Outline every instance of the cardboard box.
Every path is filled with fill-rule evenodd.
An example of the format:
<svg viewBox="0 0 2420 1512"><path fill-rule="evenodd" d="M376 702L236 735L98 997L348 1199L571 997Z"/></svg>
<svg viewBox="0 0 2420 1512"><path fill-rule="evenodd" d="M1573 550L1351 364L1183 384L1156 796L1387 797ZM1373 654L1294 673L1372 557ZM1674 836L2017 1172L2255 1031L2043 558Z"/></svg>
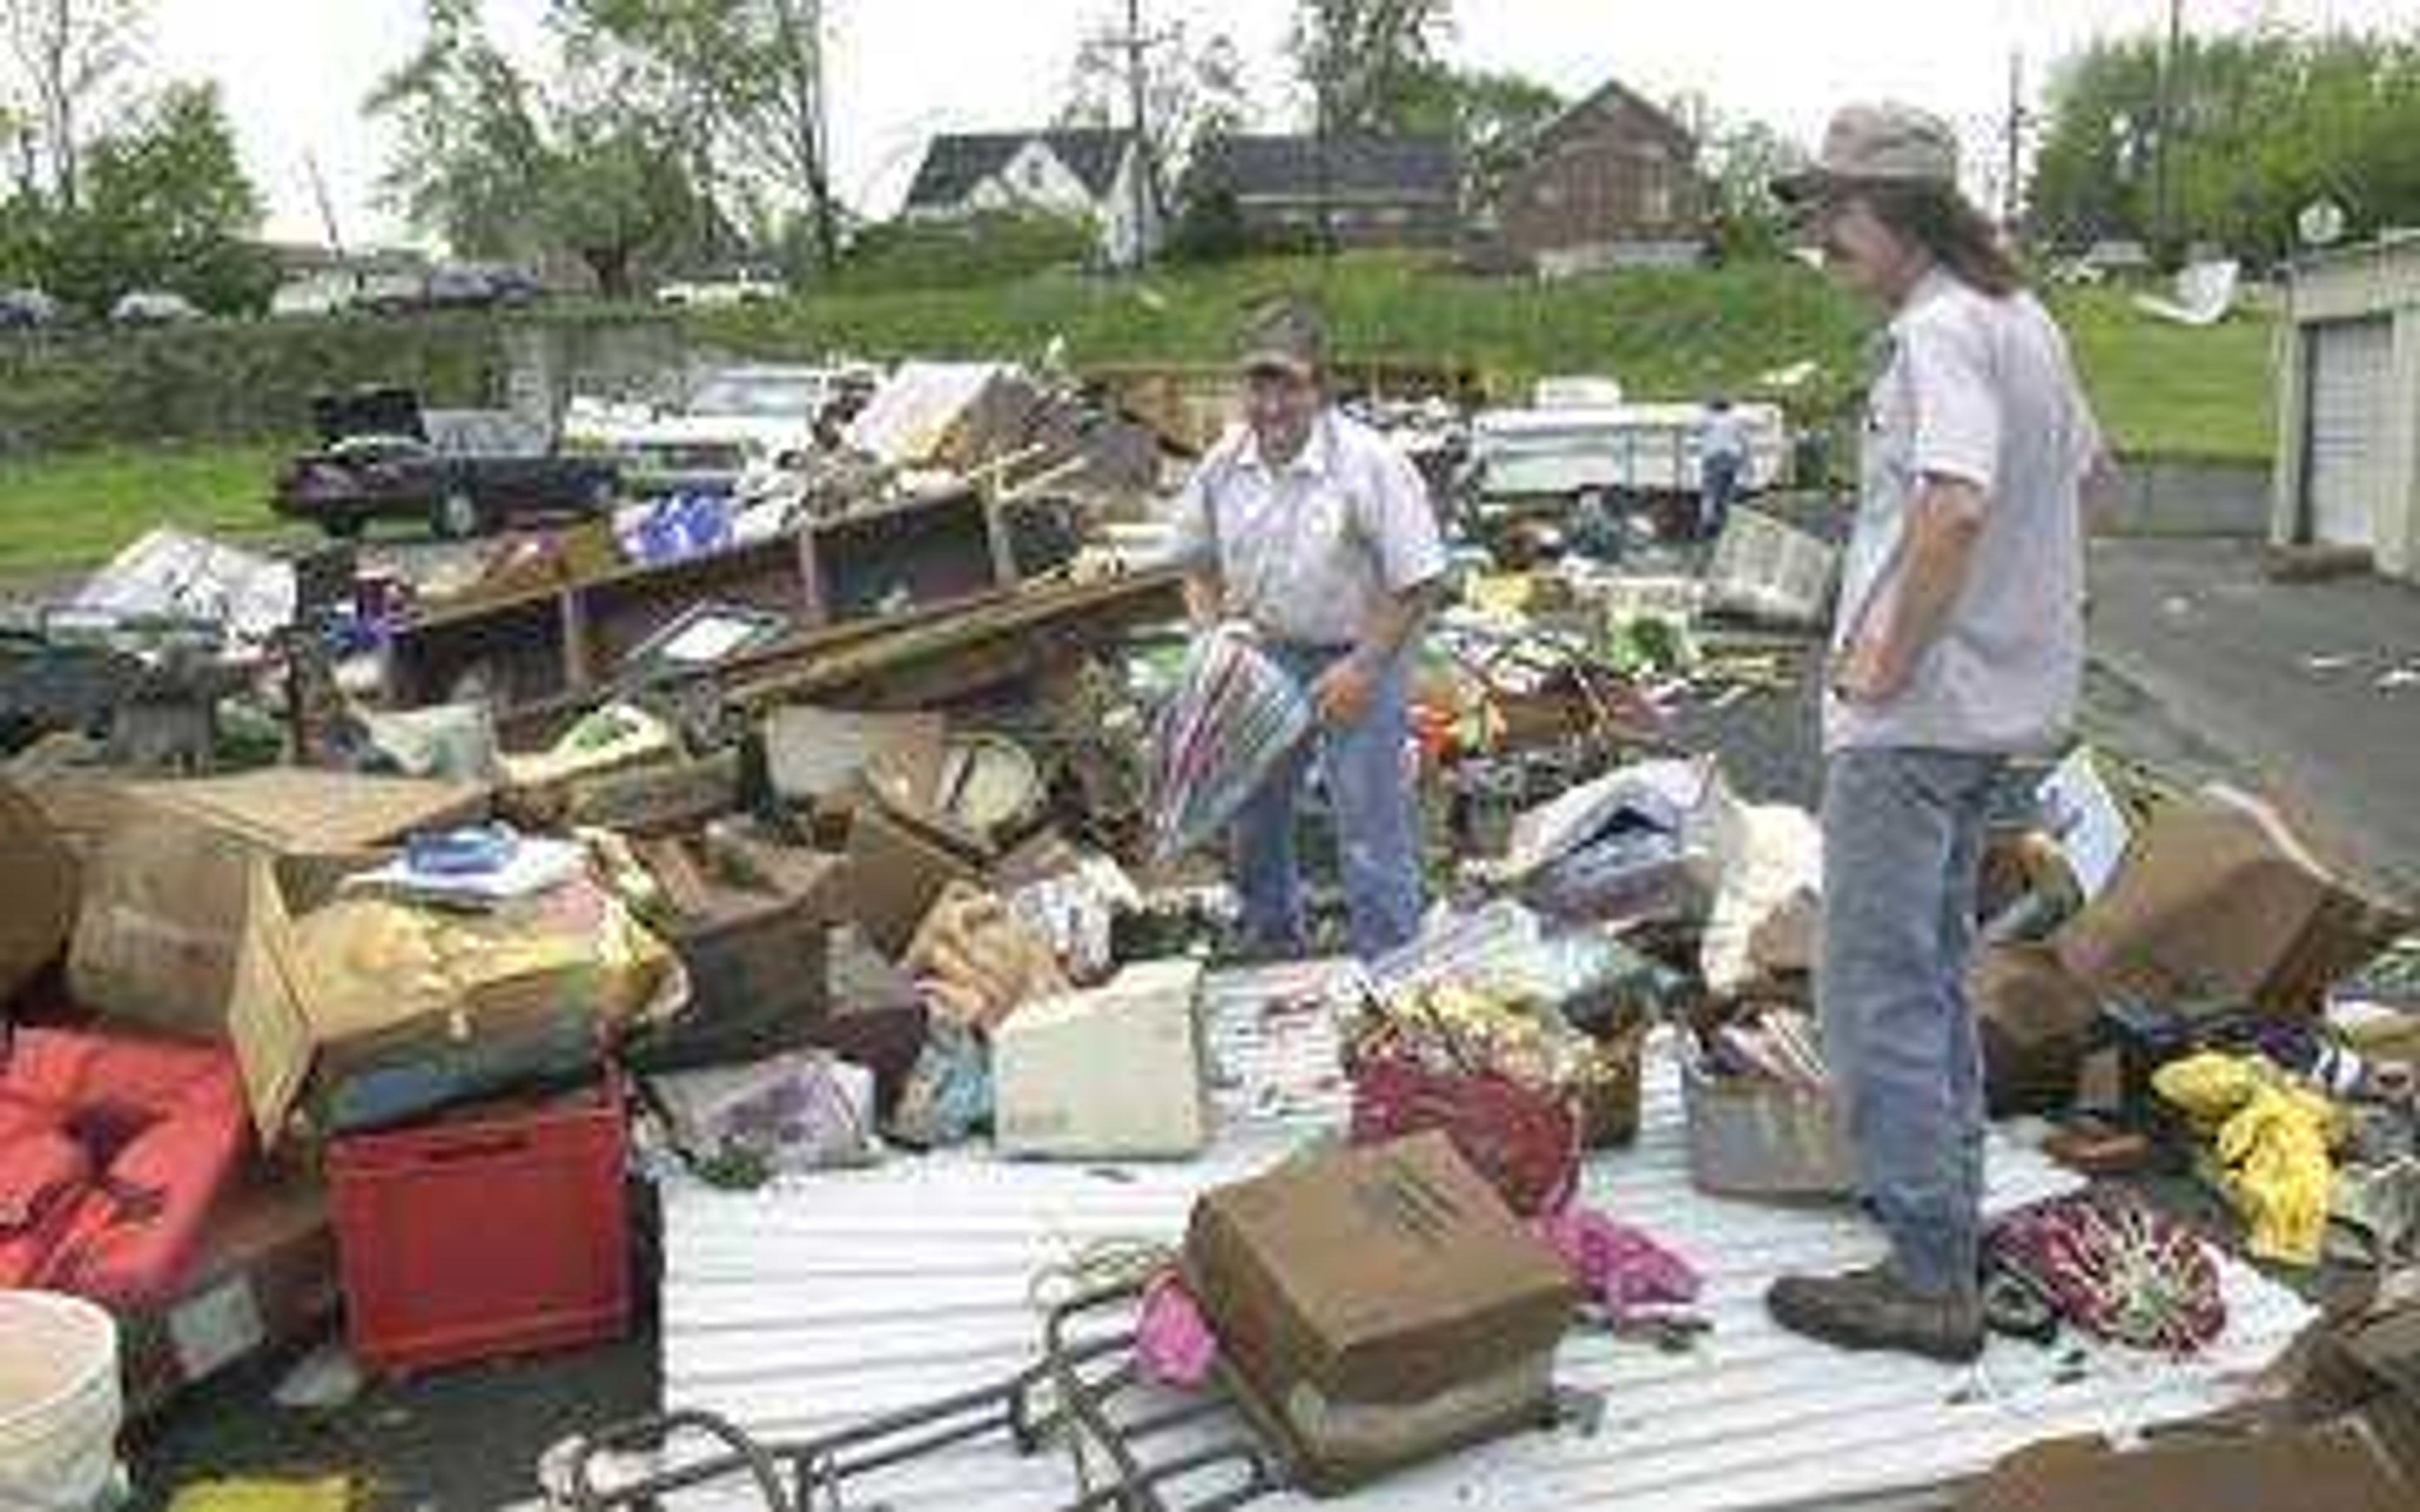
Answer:
<svg viewBox="0 0 2420 1512"><path fill-rule="evenodd" d="M2360 1435L2341 1426L2244 1437L2180 1439L2121 1453L2096 1440L2067 1440L2037 1444L2007 1458L1959 1502L1960 1512L2410 1512L2415 1498Z"/></svg>
<svg viewBox="0 0 2420 1512"><path fill-rule="evenodd" d="M2055 952L2043 946L2006 945L1988 949L1978 956L1969 973L1968 990L1978 1016L1990 1111L1994 1118L2053 1111L2072 1103L2100 1009L2099 998L2062 968Z"/></svg>
<svg viewBox="0 0 2420 1512"><path fill-rule="evenodd" d="M1838 1101L1763 1076L1712 1074L1693 1060L1683 1061L1683 1088L1688 1160L1693 1185L1714 1195L1765 1197L1817 1197L1844 1196L1854 1188L1854 1165Z"/></svg>
<svg viewBox="0 0 2420 1512"><path fill-rule="evenodd" d="M1170 961L1131 965L1102 988L1048 997L1022 1006L992 1034L996 1144L1003 1154L1055 1160L1187 1158L1199 1153L1210 1140L1208 1074L1199 1018L1202 966L1196 961Z"/></svg>
<svg viewBox="0 0 2420 1512"><path fill-rule="evenodd" d="M182 1036L218 1041L226 1035L228 998L245 925L252 865L265 856L363 850L419 830L477 821L488 812L488 791L471 785L370 778L280 767L226 779L124 785L115 816L98 838L85 874L84 901L70 950L70 982L76 996L104 1018Z"/></svg>
<svg viewBox="0 0 2420 1512"><path fill-rule="evenodd" d="M310 1343L331 1328L338 1307L337 1264L324 1191L313 1180L264 1174L226 1197L210 1219L189 1281L171 1304L119 1318L129 1415L139 1418L160 1410L180 1393L239 1362Z"/></svg>
<svg viewBox="0 0 2420 1512"><path fill-rule="evenodd" d="M1553 1357L1577 1299L1561 1262L1524 1228L1440 1133L1383 1145L1319 1153L1203 1196L1192 1212L1184 1259L1188 1281L1220 1341L1223 1361L1248 1409L1285 1447L1301 1482L1321 1494L1348 1489L1388 1470L1546 1419Z"/></svg>
<svg viewBox="0 0 2420 1512"><path fill-rule="evenodd" d="M703 907L665 925L661 933L683 964L690 989L688 1007L675 1018L633 1038L625 1058L631 1068L649 1072L752 1061L808 1042L830 1011L828 929L808 899L742 891L708 884L698 901Z"/></svg>
<svg viewBox="0 0 2420 1512"><path fill-rule="evenodd" d="M604 1048L633 1022L661 1018L679 1006L687 982L667 947L634 925L594 886L582 880L489 913L463 916L368 898L337 898L337 886L364 864L358 856L289 856L256 862L249 878L250 914L227 1018L262 1145L274 1146L297 1116L321 1135L383 1127L463 1101L494 1095L524 1082L572 1078L593 1069Z"/></svg>
<svg viewBox="0 0 2420 1512"><path fill-rule="evenodd" d="M974 859L949 845L942 838L904 819L870 798L855 804L850 821L844 908L877 949L895 960L905 955L936 902L953 882L974 885L982 879Z"/></svg>
<svg viewBox="0 0 2420 1512"><path fill-rule="evenodd" d="M2131 997L2179 1010L2256 1008L2279 1015L2317 1012L2329 986L2361 965L2410 925L2402 911L2366 895L2338 866L2316 853L2272 805L2215 785L2156 810L2108 888L2059 932L2054 942L2065 968L2105 997Z"/></svg>

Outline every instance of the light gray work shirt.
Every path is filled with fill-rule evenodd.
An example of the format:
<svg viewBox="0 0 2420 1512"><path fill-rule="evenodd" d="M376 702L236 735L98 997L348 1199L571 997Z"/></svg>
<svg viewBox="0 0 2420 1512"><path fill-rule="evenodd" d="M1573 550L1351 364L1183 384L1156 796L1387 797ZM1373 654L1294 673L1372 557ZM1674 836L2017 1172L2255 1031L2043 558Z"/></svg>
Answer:
<svg viewBox="0 0 2420 1512"><path fill-rule="evenodd" d="M1859 505L1845 563L1834 650L1885 624L1900 572L1909 510L1928 476L1971 482L1985 501L1966 581L1937 639L1898 696L1876 705L1853 705L1827 694L1824 712L1825 748L1894 747L2016 754L2052 747L2073 718L2084 662L2082 490L2101 450L2101 438L2060 332L2038 301L2025 292L1996 300L1938 270L1917 288L1889 326L1887 362L1871 393L1864 436Z"/></svg>
<svg viewBox="0 0 2420 1512"><path fill-rule="evenodd" d="M1427 485L1406 456L1373 430L1330 409L1319 417L1302 452L1283 465L1266 460L1249 425L1232 429L1206 455L1171 505L1178 563L1193 570L1214 570L1223 581L1228 613L1251 620L1273 640L1340 649L1356 644L1383 601L1440 578L1448 563Z"/></svg>

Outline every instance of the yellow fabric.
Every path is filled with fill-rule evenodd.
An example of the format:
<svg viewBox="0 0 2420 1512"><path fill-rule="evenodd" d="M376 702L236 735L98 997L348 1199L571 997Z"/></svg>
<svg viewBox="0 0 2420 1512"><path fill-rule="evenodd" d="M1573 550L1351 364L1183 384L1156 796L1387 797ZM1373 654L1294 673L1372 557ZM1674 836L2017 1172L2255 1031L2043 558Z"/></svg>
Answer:
<svg viewBox="0 0 2420 1512"><path fill-rule="evenodd" d="M315 1480L229 1479L199 1483L179 1490L170 1504L169 1512L349 1512L353 1502L352 1485L346 1477L336 1476Z"/></svg>
<svg viewBox="0 0 2420 1512"><path fill-rule="evenodd" d="M2249 1250L2257 1257L2297 1265L2314 1265L2320 1259L2335 1174L2331 1150L2342 1129L2341 1113L2325 1098L2291 1082L2266 1060L2204 1052L2163 1067L2153 1077L2154 1089L2211 1137L2221 1185L2249 1227Z"/></svg>

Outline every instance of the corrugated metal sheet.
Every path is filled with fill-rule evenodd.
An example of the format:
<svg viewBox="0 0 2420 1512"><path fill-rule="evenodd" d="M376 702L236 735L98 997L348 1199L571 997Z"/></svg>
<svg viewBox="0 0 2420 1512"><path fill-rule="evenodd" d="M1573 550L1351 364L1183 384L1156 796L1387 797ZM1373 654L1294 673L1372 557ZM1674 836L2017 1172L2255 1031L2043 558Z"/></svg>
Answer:
<svg viewBox="0 0 2420 1512"><path fill-rule="evenodd" d="M1517 1438L1381 1484L1353 1503L1388 1512L1550 1506L1665 1510L1918 1504L2016 1447L2052 1434L2126 1430L2223 1405L2308 1319L2303 1303L2239 1264L2224 1268L2232 1326L2209 1357L2181 1363L2104 1349L2080 1360L2001 1341L1973 1368L1836 1352L1783 1335L1764 1316L1761 1289L1780 1271L1835 1269L1873 1257L1879 1238L1848 1211L1717 1200L1693 1191L1685 1174L1674 1061L1652 1059L1639 1146L1591 1163L1589 1200L1661 1236L1705 1273L1714 1334L1692 1353L1673 1356L1600 1335L1575 1335L1558 1368L1565 1383L1603 1393L1608 1411L1600 1431ZM735 1196L682 1185L667 1192L663 1345L667 1405L711 1407L769 1439L796 1438L999 1380L1031 1361L1039 1338L1030 1290L1035 1272L1104 1239L1176 1240L1198 1192L1255 1172L1331 1124L1339 1097L1332 1030L1314 1016L1264 1017L1266 980L1225 982L1214 1008L1230 1127L1214 1153L1197 1164L1108 1170L1008 1165L963 1151ZM1070 1498L1073 1477L1063 1458L1020 1460L1002 1444L954 1451L882 1480L878 1498L898 1510L1053 1507ZM2069 1188L2073 1179L2001 1134L1992 1149L1992 1203L2005 1207Z"/></svg>

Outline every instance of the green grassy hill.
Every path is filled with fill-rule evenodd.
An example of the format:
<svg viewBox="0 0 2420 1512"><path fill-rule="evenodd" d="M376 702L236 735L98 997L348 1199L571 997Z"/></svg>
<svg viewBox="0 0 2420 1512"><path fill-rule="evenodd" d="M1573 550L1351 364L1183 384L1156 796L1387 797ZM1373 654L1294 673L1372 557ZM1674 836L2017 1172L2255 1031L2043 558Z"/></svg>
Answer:
<svg viewBox="0 0 2420 1512"><path fill-rule="evenodd" d="M1816 364L1812 380L1778 393L1803 422L1835 412L1859 384L1870 318L1818 275L1794 264L1760 264L1704 270L1631 272L1555 285L1463 276L1411 257L1354 256L1328 262L1297 258L1162 271L1137 282L1049 272L989 285L894 291L861 287L689 317L698 343L736 356L814 359L829 355L1037 358L1057 340L1072 363L1221 362L1242 310L1272 294L1305 294L1326 308L1341 355L1470 364L1500 397L1517 397L1537 376L1558 373L1610 374L1639 398L1762 393L1761 376L1801 363ZM2123 452L2261 460L2272 447L2271 320L2256 311L2210 332L2167 327L2136 313L2121 293L2095 290L2053 296L2105 424ZM91 562L161 520L222 532L269 524L264 502L276 445L249 441L0 460L0 574ZM367 322L299 330L293 340L404 340L418 332ZM591 319L602 312L566 310L548 318Z"/></svg>

